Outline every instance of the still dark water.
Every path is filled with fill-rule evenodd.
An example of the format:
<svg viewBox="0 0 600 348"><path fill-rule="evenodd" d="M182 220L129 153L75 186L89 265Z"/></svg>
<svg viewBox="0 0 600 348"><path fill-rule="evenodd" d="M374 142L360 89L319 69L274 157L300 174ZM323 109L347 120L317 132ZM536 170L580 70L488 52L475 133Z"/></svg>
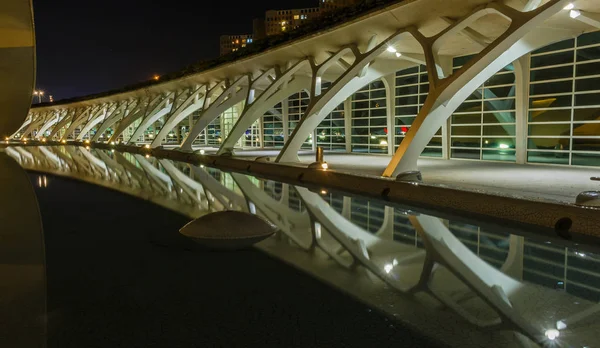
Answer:
<svg viewBox="0 0 600 348"><path fill-rule="evenodd" d="M352 347L433 347L439 345L391 321L377 312L289 266L254 249L225 253L205 251L178 234L178 229L188 222L188 218L136 198L92 185L47 175L48 187L41 188L35 185L44 224L46 246L48 309L48 347ZM33 183L38 183L38 174L29 174Z"/></svg>

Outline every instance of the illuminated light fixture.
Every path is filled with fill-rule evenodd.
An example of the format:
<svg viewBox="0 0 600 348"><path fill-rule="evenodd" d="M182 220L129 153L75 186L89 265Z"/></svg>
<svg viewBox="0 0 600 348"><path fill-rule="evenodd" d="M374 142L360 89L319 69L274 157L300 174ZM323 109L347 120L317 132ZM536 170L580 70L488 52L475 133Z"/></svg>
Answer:
<svg viewBox="0 0 600 348"><path fill-rule="evenodd" d="M328 169L328 165L327 163L323 163L322 162L321 167L323 170L327 170Z"/></svg>
<svg viewBox="0 0 600 348"><path fill-rule="evenodd" d="M24 141L24 144L27 144L27 141Z"/></svg>
<svg viewBox="0 0 600 348"><path fill-rule="evenodd" d="M144 147L147 149L150 149L150 145L148 144L147 143Z"/></svg>
<svg viewBox="0 0 600 348"><path fill-rule="evenodd" d="M42 138L42 140L41 141L45 143L46 142L46 138Z"/></svg>
<svg viewBox="0 0 600 348"><path fill-rule="evenodd" d="M154 75L153 78L156 82L157 81L160 79L160 76L158 75Z"/></svg>
<svg viewBox="0 0 600 348"><path fill-rule="evenodd" d="M392 264L386 264L384 267L384 272L385 270L386 274L389 274L391 272L394 267Z"/></svg>
<svg viewBox="0 0 600 348"><path fill-rule="evenodd" d="M388 145L388 142L386 140L382 140L381 142L380 140L380 145Z"/></svg>
<svg viewBox="0 0 600 348"><path fill-rule="evenodd" d="M61 142L62 144L66 144L66 140L62 140Z"/></svg>
<svg viewBox="0 0 600 348"><path fill-rule="evenodd" d="M200 154L203 155L205 154L205 150L201 149L203 150L200 150Z"/></svg>
<svg viewBox="0 0 600 348"><path fill-rule="evenodd" d="M147 154L146 153L145 158L150 158L150 156L151 155Z"/></svg>
<svg viewBox="0 0 600 348"><path fill-rule="evenodd" d="M116 142L112 141L111 140L110 145L115 145L115 143Z"/></svg>
<svg viewBox="0 0 600 348"><path fill-rule="evenodd" d="M84 147L88 150L91 148L88 146Z"/></svg>
<svg viewBox="0 0 600 348"><path fill-rule="evenodd" d="M6 137L5 140L8 141L9 139L9 137Z"/></svg>
<svg viewBox="0 0 600 348"><path fill-rule="evenodd" d="M396 58L397 56L398 58L402 56L403 55L399 52L396 52L395 56L396 54Z"/></svg>
<svg viewBox="0 0 600 348"><path fill-rule="evenodd" d="M560 336L560 332L558 330L554 329L550 329L545 331L545 336L550 340L554 340Z"/></svg>
<svg viewBox="0 0 600 348"><path fill-rule="evenodd" d="M581 12L577 10L571 10L569 14L570 17L574 19L580 16L581 14Z"/></svg>
<svg viewBox="0 0 600 348"><path fill-rule="evenodd" d="M89 140L85 140L85 143L88 144L91 142Z"/></svg>
<svg viewBox="0 0 600 348"><path fill-rule="evenodd" d="M376 136L372 136L369 138L373 139L376 139Z"/></svg>
<svg viewBox="0 0 600 348"><path fill-rule="evenodd" d="M502 149L509 149L509 146L506 144L499 144L499 148Z"/></svg>
<svg viewBox="0 0 600 348"><path fill-rule="evenodd" d="M575 7L573 3L570 3L563 8L565 10L571 10Z"/></svg>
<svg viewBox="0 0 600 348"><path fill-rule="evenodd" d="M392 53L396 53L397 51L394 47L390 46L388 46L387 49L388 52Z"/></svg>
<svg viewBox="0 0 600 348"><path fill-rule="evenodd" d="M321 190L321 194L326 195L328 192L325 190Z"/></svg>
<svg viewBox="0 0 600 348"><path fill-rule="evenodd" d="M116 151L113 149L112 148L111 153L114 153Z"/></svg>

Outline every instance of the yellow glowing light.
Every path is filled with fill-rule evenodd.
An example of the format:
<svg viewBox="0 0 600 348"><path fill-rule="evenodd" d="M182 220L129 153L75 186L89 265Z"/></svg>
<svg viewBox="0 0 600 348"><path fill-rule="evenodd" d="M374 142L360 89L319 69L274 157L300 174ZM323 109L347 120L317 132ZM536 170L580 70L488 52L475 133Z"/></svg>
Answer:
<svg viewBox="0 0 600 348"><path fill-rule="evenodd" d="M110 145L115 145L115 143L116 142L112 141L111 140Z"/></svg>
<svg viewBox="0 0 600 348"><path fill-rule="evenodd" d="M148 144L147 143L144 147L147 149L150 149L150 145Z"/></svg>
<svg viewBox="0 0 600 348"><path fill-rule="evenodd" d="M146 158L150 158L150 155L146 154L145 157Z"/></svg>
<svg viewBox="0 0 600 348"><path fill-rule="evenodd" d="M382 140L381 142L380 140L380 145L388 145L388 142L386 140Z"/></svg>
<svg viewBox="0 0 600 348"><path fill-rule="evenodd" d="M88 146L84 147L88 150L91 148Z"/></svg>
<svg viewBox="0 0 600 348"><path fill-rule="evenodd" d="M89 144L91 142L89 140L85 140L84 142L85 144Z"/></svg>
<svg viewBox="0 0 600 348"><path fill-rule="evenodd" d="M325 195L325 194L329 193L325 190L321 190L321 194Z"/></svg>
<svg viewBox="0 0 600 348"><path fill-rule="evenodd" d="M45 143L46 142L46 138L42 138L42 140L41 141Z"/></svg>
<svg viewBox="0 0 600 348"><path fill-rule="evenodd" d="M62 144L66 144L66 140L62 140L61 142Z"/></svg>
<svg viewBox="0 0 600 348"><path fill-rule="evenodd" d="M154 75L153 78L156 82L157 81L160 79L160 76L158 75Z"/></svg>
<svg viewBox="0 0 600 348"><path fill-rule="evenodd" d="M322 163L321 165L322 169L327 170L328 168L328 164L326 163Z"/></svg>

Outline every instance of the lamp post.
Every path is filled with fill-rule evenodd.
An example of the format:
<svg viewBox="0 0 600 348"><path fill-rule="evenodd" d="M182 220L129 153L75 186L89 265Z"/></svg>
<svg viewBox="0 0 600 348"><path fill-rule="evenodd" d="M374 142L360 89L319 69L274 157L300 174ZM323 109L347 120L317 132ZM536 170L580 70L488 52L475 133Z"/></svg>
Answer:
<svg viewBox="0 0 600 348"><path fill-rule="evenodd" d="M33 94L38 97L38 103L41 103L42 102L42 98L44 94L44 92L40 90L41 91L34 90Z"/></svg>

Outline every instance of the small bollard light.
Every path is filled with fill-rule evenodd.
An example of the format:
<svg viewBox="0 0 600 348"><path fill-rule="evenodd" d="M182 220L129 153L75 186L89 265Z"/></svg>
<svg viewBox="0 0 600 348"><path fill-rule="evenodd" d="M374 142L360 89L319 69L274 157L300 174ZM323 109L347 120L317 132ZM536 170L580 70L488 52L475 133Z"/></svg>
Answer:
<svg viewBox="0 0 600 348"><path fill-rule="evenodd" d="M313 169L321 169L325 171L329 168L328 164L324 160L324 152L322 147L317 147L316 151L315 162L311 163L308 168Z"/></svg>
<svg viewBox="0 0 600 348"><path fill-rule="evenodd" d="M201 149L200 152L201 155L204 155L205 154L205 150Z"/></svg>

